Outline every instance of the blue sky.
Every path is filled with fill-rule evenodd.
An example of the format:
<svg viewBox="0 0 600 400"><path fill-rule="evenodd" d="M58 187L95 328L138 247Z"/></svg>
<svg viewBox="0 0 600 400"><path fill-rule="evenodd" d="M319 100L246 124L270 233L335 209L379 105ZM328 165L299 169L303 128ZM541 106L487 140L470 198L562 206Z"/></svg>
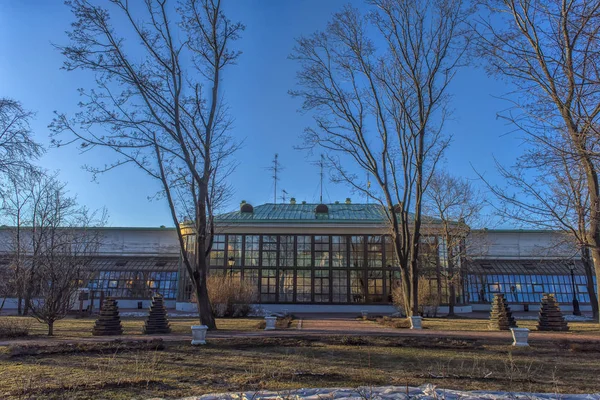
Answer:
<svg viewBox="0 0 600 400"><path fill-rule="evenodd" d="M267 168L276 152L284 168L278 185L299 201L318 202L319 170L311 163L317 159L293 148L300 143L298 136L311 121L309 117L298 112L300 100L291 98L287 92L294 86L297 65L288 58L297 37L323 29L333 13L346 4L348 0L227 0L228 16L247 25L243 38L235 44L243 53L237 65L227 70L224 78L226 95L235 119L233 135L246 143L236 156L240 165L230 181L236 190L230 208L235 208L242 199L254 204L273 201L273 184ZM92 85L90 78L87 74L60 70L63 58L51 43L66 43L65 33L72 19L69 9L59 0L3 0L0 4L0 95L21 101L26 108L37 113L32 125L37 141L47 144L54 109L71 114L77 110L78 95L77 88ZM447 130L454 138L445 160L446 168L456 175L476 179L473 167L493 181L497 180L493 156L508 166L520 152L520 142L503 120L496 118L496 113L506 108L507 104L497 98L507 91L507 87L495 78L489 78L481 68L470 67L461 70L451 86L453 118L447 125ZM148 201L158 188L157 184L134 167L125 167L99 177L94 183L90 174L82 169L83 164L108 163L113 156L108 150L81 155L72 147L49 150L39 163L45 168L60 171L60 178L69 183L70 192L77 195L80 202L92 208L107 207L111 226L149 226L172 225L166 204L162 200ZM365 201L349 193L348 187L327 183L324 200L333 202L352 196L354 202Z"/></svg>

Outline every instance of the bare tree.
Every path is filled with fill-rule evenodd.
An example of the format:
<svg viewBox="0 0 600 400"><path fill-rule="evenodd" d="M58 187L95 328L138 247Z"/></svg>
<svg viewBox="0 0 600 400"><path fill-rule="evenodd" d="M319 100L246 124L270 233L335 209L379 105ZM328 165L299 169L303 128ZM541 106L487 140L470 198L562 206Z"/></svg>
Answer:
<svg viewBox="0 0 600 400"><path fill-rule="evenodd" d="M579 205L588 207L585 219L569 225L579 231L579 223L585 223L584 246L591 255L595 269L598 285L600 285L600 187L598 179L597 149L600 121L600 77L598 67L600 59L600 0L497 0L484 3L485 10L489 11L489 18L482 14L477 26L479 41L476 51L488 60L488 72L505 79L516 88L508 97L513 106L504 116L537 147L542 146L541 154L549 153L556 159L567 164L560 171L574 171L582 176L580 182L577 177L573 182L551 186L551 190L572 190L568 187L582 182L585 186L585 192L579 191L587 200ZM554 204L544 204L547 200L532 193L546 194L547 190L540 186L547 182L536 182L523 179L517 173L516 178L524 184L527 191L544 206L547 219L555 219ZM563 212L565 204L556 204L556 211ZM577 196L570 195L566 201L575 201ZM539 212L539 203L532 206ZM561 221L554 220L556 225L562 225ZM563 174L561 179L571 179ZM578 204L568 204L575 208ZM550 163L547 170L555 164Z"/></svg>
<svg viewBox="0 0 600 400"><path fill-rule="evenodd" d="M298 40L292 56L302 66L298 75L299 88L290 93L303 99L303 111L313 111L315 126L306 129L305 142L310 147L319 146L327 150L328 160L334 172L334 180L347 183L355 190L377 201L385 211L401 273L401 282L408 316L418 314L418 265L421 234L423 196L431 175L449 140L443 133L444 122L449 112L447 88L455 73L467 44L463 28L467 14L461 0L437 1L371 0L373 11L365 16L349 5L335 15L326 30ZM357 177L366 175L367 171L377 185L371 189ZM383 44L381 48L375 47L376 40ZM356 167L364 172L355 174Z"/></svg>
<svg viewBox="0 0 600 400"><path fill-rule="evenodd" d="M29 303L29 307L33 316L40 321L48 325L48 335L52 336L55 321L63 319L74 306L78 289L85 286L93 273L91 259L96 255L102 239L101 231L95 228L105 225L107 215L103 212L92 212L78 205L75 199L68 196L63 185L53 178L51 183L45 186L43 193L38 193L41 198L36 209L38 214L33 215L34 224L28 233L30 238L32 253L30 251L31 263L36 266L35 274L36 278Z"/></svg>
<svg viewBox="0 0 600 400"><path fill-rule="evenodd" d="M32 211L30 207L33 194L34 181L42 176L37 169L25 167L14 170L6 176L5 183L2 189L2 223L11 226L2 237L3 241L2 246L7 251L10 267L7 273L9 274L13 293L17 298L17 311L19 315L23 315L23 304L25 273L26 240L23 236L23 228L32 222L28 212Z"/></svg>
<svg viewBox="0 0 600 400"><path fill-rule="evenodd" d="M176 8L167 0L148 0L134 9L131 1L113 0L107 9L86 0L75 0L69 3L77 20L69 33L70 44L59 47L66 59L65 68L69 70L83 69L95 73L97 83L92 91L81 90L84 99L81 112L71 119L58 113L53 124L57 146L77 142L83 152L99 147L112 149L118 157L115 162L100 168L89 167L94 174L108 171L125 164L134 164L161 184L162 194L168 202L183 256L183 261L194 287L201 322L211 329L216 329L206 286L208 264L207 259L211 251L214 231L214 212L228 195L228 186L224 180L233 166L227 158L239 147L228 134L232 122L221 89L222 74L226 67L236 63L240 53L231 49L231 42L237 40L244 26L229 20L224 14L221 0L182 0ZM181 221L193 221L193 240L187 248ZM122 17L124 22L118 26L111 22L111 15ZM127 42L123 35L127 28L133 36Z"/></svg>
<svg viewBox="0 0 600 400"><path fill-rule="evenodd" d="M33 135L29 123L34 114L25 110L19 102L6 98L0 98L0 174L7 175L21 168L26 167L43 152L43 148L32 139Z"/></svg>
<svg viewBox="0 0 600 400"><path fill-rule="evenodd" d="M440 249L445 258L441 263L442 270L438 279L438 286L445 280L447 282L449 303L449 315L454 315L454 307L456 303L456 288L460 286L462 276L464 271L463 266L467 261L468 255L465 241L471 232L471 225L479 223L484 202L480 192L466 179L455 177L444 171L438 171L433 175L426 193L426 208L428 216L438 219L441 226L436 227Z"/></svg>
<svg viewBox="0 0 600 400"><path fill-rule="evenodd" d="M587 289L590 299L594 319L598 319L598 307L594 284L594 267L588 242L590 207L585 174L578 163L573 163L565 149L569 147L569 142L563 142L563 148L559 151L553 151L542 143L529 149L511 169L498 164L498 168L506 183L506 187L491 184L484 179L491 191L499 201L495 208L497 214L505 220L515 221L522 226L529 227L533 226L563 232L562 243L553 244L562 248L565 244L577 250L572 256L578 256L583 263L586 275Z"/></svg>

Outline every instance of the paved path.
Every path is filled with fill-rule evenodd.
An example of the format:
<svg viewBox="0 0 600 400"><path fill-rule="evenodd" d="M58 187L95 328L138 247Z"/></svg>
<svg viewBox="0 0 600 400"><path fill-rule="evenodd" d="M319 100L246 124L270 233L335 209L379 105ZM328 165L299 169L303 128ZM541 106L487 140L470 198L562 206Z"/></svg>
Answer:
<svg viewBox="0 0 600 400"><path fill-rule="evenodd" d="M248 338L282 337L293 338L346 335L351 336L409 337L440 337L507 341L507 344L512 343L511 333L506 331L454 331L395 329L353 319L333 318L331 319L315 319L303 320L301 330L294 327L285 330L267 331L260 330L254 331L217 331L208 333L207 339ZM130 335L102 337L68 338L55 337L51 338L44 338L38 337L27 339L0 341L0 346L19 345L50 345L60 343L91 343L108 342L116 340L147 340L157 338L173 342L191 340L191 331L189 335L174 334L168 335ZM551 332L538 332L532 331L530 335L530 341L534 343L538 341L547 341L590 342L600 343L600 335Z"/></svg>

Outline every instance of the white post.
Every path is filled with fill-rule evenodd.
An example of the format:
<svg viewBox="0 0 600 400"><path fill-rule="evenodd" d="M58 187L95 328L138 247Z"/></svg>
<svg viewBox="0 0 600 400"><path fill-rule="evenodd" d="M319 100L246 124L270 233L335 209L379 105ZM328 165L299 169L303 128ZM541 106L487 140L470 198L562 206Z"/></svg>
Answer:
<svg viewBox="0 0 600 400"><path fill-rule="evenodd" d="M205 325L193 325L192 327L191 325L192 334L193 338L191 342L192 345L205 345L206 343L206 334L208 327Z"/></svg>
<svg viewBox="0 0 600 400"><path fill-rule="evenodd" d="M273 316L269 316L265 317L265 319L266 323L265 330L275 330L276 328L276 321L277 317Z"/></svg>
<svg viewBox="0 0 600 400"><path fill-rule="evenodd" d="M510 328L514 340L512 345L514 346L521 347L527 347L529 346L528 341L528 337L530 330L526 328Z"/></svg>
<svg viewBox="0 0 600 400"><path fill-rule="evenodd" d="M410 319L411 325L410 329L418 329L418 330L422 329L422 317L418 316L411 316Z"/></svg>

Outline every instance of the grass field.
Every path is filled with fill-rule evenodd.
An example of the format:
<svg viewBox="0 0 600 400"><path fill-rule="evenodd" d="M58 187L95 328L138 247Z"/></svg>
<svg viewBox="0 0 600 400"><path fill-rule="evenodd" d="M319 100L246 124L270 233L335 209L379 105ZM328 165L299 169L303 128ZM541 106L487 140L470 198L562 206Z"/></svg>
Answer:
<svg viewBox="0 0 600 400"><path fill-rule="evenodd" d="M25 346L26 353L18 346L0 347L0 399L85 399L174 398L229 391L280 390L285 398L285 390L306 387L353 387L375 385L417 386L426 383L432 383L441 387L466 390L491 390L563 393L600 393L600 345L596 343L569 343L565 340L532 340L530 349L513 348L506 340L422 337L386 337L334 336L289 338L247 338L210 339L208 346L194 347L187 341L162 343L159 348L119 344L82 343L75 346L47 342L41 351L34 340ZM462 331L486 331L488 321L483 319L440 319L424 319L424 329ZM90 337L94 319L68 319L56 322L55 335L64 339ZM216 320L221 330L258 331L262 318ZM16 317L0 317L0 322L7 319L30 324L31 339L44 339L46 327L30 318ZM123 323L126 335L139 335L139 339L147 339L141 332L144 318L124 318ZM173 333L190 335L190 325L198 323L195 318L176 318L171 320ZM571 324L571 335L600 333L598 324L578 322ZM536 321L519 321L519 326L534 329ZM376 322L364 321L360 324L372 324L381 328Z"/></svg>
<svg viewBox="0 0 600 400"><path fill-rule="evenodd" d="M95 322L95 318L84 318L80 319L70 318L66 318L55 323L54 330L54 336L61 338L71 338L92 337L91 333ZM243 331L258 330L263 318L245 318L227 319L223 319L217 319L217 325L220 330L234 330ZM30 317L0 316L0 324L3 321L18 321L29 326L30 330L29 336L37 338L47 335L47 326ZM199 324L198 318L171 318L170 323L173 334L191 334L190 326ZM142 336L142 331L144 323L144 318L135 318L121 318L123 329L124 327L124 335L138 335Z"/></svg>
<svg viewBox="0 0 600 400"><path fill-rule="evenodd" d="M441 387L469 390L538 391L556 393L600 393L600 362L600 345L570 346L562 342L540 342L527 349L519 349L494 341L398 337L392 338L331 336L318 338L258 338L212 339L207 346L193 347L187 343L166 342L163 350L107 350L86 352L84 348L75 353L9 357L8 353L0 356L0 398L71 399L117 399L161 397L173 398L204 394L210 392L245 391L265 389L283 391L303 387L354 387L366 385L381 385L416 386L426 383L432 383Z"/></svg>

